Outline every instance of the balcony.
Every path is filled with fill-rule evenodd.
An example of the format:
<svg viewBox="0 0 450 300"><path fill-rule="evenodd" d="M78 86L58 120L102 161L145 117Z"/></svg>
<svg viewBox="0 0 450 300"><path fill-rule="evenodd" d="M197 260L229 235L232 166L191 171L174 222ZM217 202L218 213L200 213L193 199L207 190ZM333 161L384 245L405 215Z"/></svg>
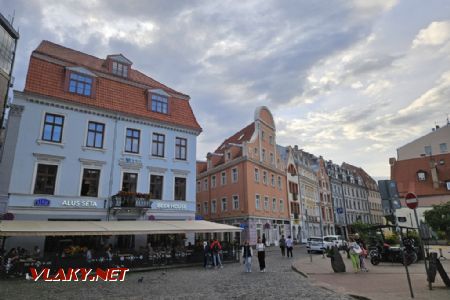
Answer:
<svg viewBox="0 0 450 300"><path fill-rule="evenodd" d="M130 208L147 209L151 208L152 202L150 199L150 194L146 194L126 192L119 192L118 194L111 197L111 208L115 209L126 208Z"/></svg>

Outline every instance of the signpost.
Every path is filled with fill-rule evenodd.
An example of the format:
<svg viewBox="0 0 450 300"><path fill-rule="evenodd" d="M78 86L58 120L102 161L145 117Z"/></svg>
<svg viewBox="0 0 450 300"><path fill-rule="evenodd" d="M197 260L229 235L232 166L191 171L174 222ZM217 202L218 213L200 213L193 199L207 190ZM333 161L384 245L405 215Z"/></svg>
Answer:
<svg viewBox="0 0 450 300"><path fill-rule="evenodd" d="M405 195L405 201L407 206L414 211L415 218L418 229L419 238L421 250L423 254L424 258L424 262L426 273L429 289L430 290L432 290L431 279L430 281L427 261L427 257L424 248L420 226L416 209L418 206L418 199L416 194L410 192Z"/></svg>

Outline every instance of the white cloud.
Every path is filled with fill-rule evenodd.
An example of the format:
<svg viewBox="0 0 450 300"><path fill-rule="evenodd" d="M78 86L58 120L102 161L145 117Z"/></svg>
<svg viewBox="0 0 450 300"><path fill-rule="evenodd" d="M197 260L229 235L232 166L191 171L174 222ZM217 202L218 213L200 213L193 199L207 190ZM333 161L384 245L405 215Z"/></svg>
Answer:
<svg viewBox="0 0 450 300"><path fill-rule="evenodd" d="M440 22L433 22L426 28L419 31L412 44L412 48L416 48L422 46L438 46L443 44L450 40L450 21L444 21Z"/></svg>

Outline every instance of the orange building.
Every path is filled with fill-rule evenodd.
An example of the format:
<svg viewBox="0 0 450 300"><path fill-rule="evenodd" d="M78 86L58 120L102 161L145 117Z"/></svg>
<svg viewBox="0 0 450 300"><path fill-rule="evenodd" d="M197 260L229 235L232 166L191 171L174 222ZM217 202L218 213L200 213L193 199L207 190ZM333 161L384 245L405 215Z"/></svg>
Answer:
<svg viewBox="0 0 450 300"><path fill-rule="evenodd" d="M212 153L208 153L206 162L197 162L197 214L207 220L239 226L245 230L233 237L225 236L224 239L236 239L242 242L248 238L250 244L255 244L258 237L266 237L266 243L276 244L281 236L290 234L289 223L289 208L287 200L286 177L285 165L277 149L275 124L270 110L266 107L258 107L255 112L254 122L228 138Z"/></svg>

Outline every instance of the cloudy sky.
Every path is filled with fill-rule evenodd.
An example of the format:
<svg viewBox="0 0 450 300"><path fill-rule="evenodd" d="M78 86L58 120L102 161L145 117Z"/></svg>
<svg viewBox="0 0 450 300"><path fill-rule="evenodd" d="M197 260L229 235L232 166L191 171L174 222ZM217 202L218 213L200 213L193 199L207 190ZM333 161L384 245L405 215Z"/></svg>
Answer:
<svg viewBox="0 0 450 300"><path fill-rule="evenodd" d="M276 120L279 145L294 145L338 163L345 161L364 168L374 177L389 176L388 158L396 155L396 148L430 131L435 124L444 125L450 110L450 0L393 0L329 1L323 0L299 1L140 1L134 0L78 1L16 1L0 0L0 12L7 17L15 13L14 26L19 28L21 36L14 73L16 78L15 89L23 89L30 52L44 39L103 58L112 53L122 53L134 63L133 67L174 88L191 96L191 104L204 131L198 138L198 159L204 159L207 151L213 151L224 139L252 121L255 107L265 104L271 109Z"/></svg>

